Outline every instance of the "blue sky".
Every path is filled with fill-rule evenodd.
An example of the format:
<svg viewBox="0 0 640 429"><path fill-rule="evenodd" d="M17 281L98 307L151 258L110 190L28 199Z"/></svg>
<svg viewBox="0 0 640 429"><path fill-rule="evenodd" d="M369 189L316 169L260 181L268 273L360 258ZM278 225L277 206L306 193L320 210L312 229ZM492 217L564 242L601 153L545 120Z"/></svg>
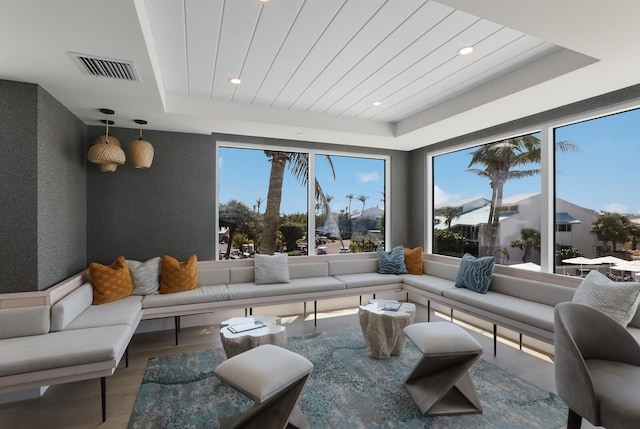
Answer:
<svg viewBox="0 0 640 429"><path fill-rule="evenodd" d="M557 177L556 182L556 191L558 196L575 204L598 211L609 211L623 213L640 213L640 199L636 190L638 185L640 157L640 109L563 127L556 130L556 140L571 142L579 148L579 152L560 153L556 160ZM480 196L490 199L491 191L488 181L466 171L473 149L437 157L435 163L436 202L449 202ZM540 191L540 176L509 182L505 185L504 196Z"/></svg>
<svg viewBox="0 0 640 429"><path fill-rule="evenodd" d="M598 211L602 210L623 213L640 213L640 199L637 192L640 158L640 109L567 126L557 129L557 139L571 142L579 148L579 152L560 153L556 159L558 196L575 204ZM316 166L318 179L325 193L334 197L331 203L332 210L337 213L349 205L348 194L369 196L364 206L382 206L382 192L384 188L384 160L339 156L332 156L336 174L335 181L331 176L328 163L320 155ZM219 171L220 176L219 201L225 203L231 199L237 199L252 208L258 198L263 200L259 211L265 213L270 167L262 150L220 148ZM473 148L437 157L435 163L435 202L450 202L473 197L491 198L491 191L488 181L466 171ZM306 190L287 171L285 175L281 213L306 212ZM523 193L540 192L540 175L527 179L508 181L504 190L505 197ZM362 203L354 198L351 204L352 212L361 209Z"/></svg>
<svg viewBox="0 0 640 429"><path fill-rule="evenodd" d="M339 156L331 156L336 176L335 181L331 174L331 169L325 157L319 155L316 164L316 175L325 193L334 197L330 204L333 212L338 213L349 205L346 194L362 195L370 197L365 201L365 207L382 206L382 192L384 188L384 160ZM254 150L227 148L221 147L219 151L219 184L219 202L225 203L232 199L240 200L252 209L258 198L262 198L260 212L265 213L270 170L267 158L262 150ZM286 170L284 180L281 213L289 214L298 212L307 213L307 190ZM351 203L351 212L362 209L362 203L354 197Z"/></svg>

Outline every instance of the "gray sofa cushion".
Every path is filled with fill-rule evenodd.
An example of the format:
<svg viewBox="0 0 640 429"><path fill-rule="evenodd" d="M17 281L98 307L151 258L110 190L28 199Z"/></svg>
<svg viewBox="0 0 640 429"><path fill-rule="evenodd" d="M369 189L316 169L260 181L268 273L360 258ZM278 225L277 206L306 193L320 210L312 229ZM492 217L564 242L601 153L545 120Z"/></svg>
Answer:
<svg viewBox="0 0 640 429"><path fill-rule="evenodd" d="M370 273L376 273L378 268L378 263L377 259L357 259L345 258L342 260L329 260L329 275L333 276L349 274Z"/></svg>
<svg viewBox="0 0 640 429"><path fill-rule="evenodd" d="M231 267L229 271L229 284L238 283L254 282L254 266L248 267Z"/></svg>
<svg viewBox="0 0 640 429"><path fill-rule="evenodd" d="M468 289L457 288L444 291L444 296L486 311L492 313L500 315L553 333L554 325L554 306L539 303L495 292L489 291L485 294L479 294Z"/></svg>
<svg viewBox="0 0 640 429"><path fill-rule="evenodd" d="M48 333L50 329L50 308L47 306L36 306L30 307L0 309L0 339L5 338L19 337L33 335L39 335Z"/></svg>
<svg viewBox="0 0 640 429"><path fill-rule="evenodd" d="M0 359L0 376L4 376L84 364L111 361L122 355L127 346L132 333L131 327L125 325L114 326L54 332L48 334L4 339L0 341L0 350L2 350L2 359Z"/></svg>
<svg viewBox="0 0 640 429"><path fill-rule="evenodd" d="M455 281L426 274L420 275L405 274L401 276L404 284L415 287L428 292L438 295L443 295L444 290L455 288Z"/></svg>
<svg viewBox="0 0 640 429"><path fill-rule="evenodd" d="M329 268L327 262L315 262L313 263L297 263L289 264L289 269L290 279L302 278L317 277L327 277L329 274Z"/></svg>
<svg viewBox="0 0 640 429"><path fill-rule="evenodd" d="M128 325L135 331L141 315L142 307L141 303L143 298L140 296L130 296L126 298L100 305L91 305L75 319L63 329L68 330L90 328L115 325Z"/></svg>
<svg viewBox="0 0 640 429"><path fill-rule="evenodd" d="M303 293L310 293L345 289L344 283L332 277L317 277L313 278L305 278L291 279L289 283L261 285L257 285L253 283L240 283L227 285L232 299L240 299L255 298Z"/></svg>
<svg viewBox="0 0 640 429"><path fill-rule="evenodd" d="M377 286L398 284L402 284L402 278L400 275L390 274L380 274L376 272L366 272L364 273L339 275L333 276L337 279L346 284L347 289L373 286Z"/></svg>
<svg viewBox="0 0 640 429"><path fill-rule="evenodd" d="M571 301L576 288L550 284L545 282L526 279L521 278L515 279L513 277L502 274L494 274L492 282L488 290L505 294L531 301L554 306L558 303Z"/></svg>
<svg viewBox="0 0 640 429"><path fill-rule="evenodd" d="M434 276L450 280L455 281L458 271L458 265L454 265L446 263L439 262L427 260L423 262L423 272L428 274Z"/></svg>
<svg viewBox="0 0 640 429"><path fill-rule="evenodd" d="M67 295L62 299L54 304L51 309L51 331L62 331L75 319L91 305L93 300L93 288L90 283L86 283Z"/></svg>
<svg viewBox="0 0 640 429"><path fill-rule="evenodd" d="M198 284L202 286L220 285L224 285L230 282L229 268L213 269L207 269L199 267L198 270Z"/></svg>
<svg viewBox="0 0 640 429"><path fill-rule="evenodd" d="M143 298L142 303L142 308L153 308L180 305L196 304L200 303L211 302L225 301L230 299L229 291L226 285L216 285L212 286L201 286L197 289L169 294L153 295L148 295Z"/></svg>

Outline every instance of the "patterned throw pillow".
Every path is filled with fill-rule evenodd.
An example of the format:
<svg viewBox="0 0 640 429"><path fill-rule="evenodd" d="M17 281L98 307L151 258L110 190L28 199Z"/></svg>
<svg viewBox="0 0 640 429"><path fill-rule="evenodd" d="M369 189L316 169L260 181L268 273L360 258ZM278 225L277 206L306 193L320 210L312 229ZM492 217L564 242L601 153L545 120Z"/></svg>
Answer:
<svg viewBox="0 0 640 429"><path fill-rule="evenodd" d="M495 257L492 256L477 258L467 253L462 257L458 272L456 277L455 286L459 288L466 288L485 295L488 290L492 277L495 261Z"/></svg>
<svg viewBox="0 0 640 429"><path fill-rule="evenodd" d="M133 283L125 258L121 256L108 266L96 263L91 263L89 267L89 271L91 282L93 286L93 305L99 305L118 300L129 296L133 289Z"/></svg>
<svg viewBox="0 0 640 429"><path fill-rule="evenodd" d="M285 253L282 254L272 255L254 254L254 278L256 284L263 284L286 283L290 283L288 263L288 255Z"/></svg>
<svg viewBox="0 0 640 429"><path fill-rule="evenodd" d="M420 275L423 273L422 264L422 260L423 252L421 247L417 247L413 249L405 248L404 251L404 260L406 267L408 274Z"/></svg>
<svg viewBox="0 0 640 429"><path fill-rule="evenodd" d="M573 302L585 305L593 308L607 315L625 328L633 318L640 302L640 283L632 282L614 282L598 271L592 270L583 280L574 294Z"/></svg>
<svg viewBox="0 0 640 429"><path fill-rule="evenodd" d="M191 255L186 262L180 262L170 256L164 255L161 260L161 276L159 294L165 294L192 290L198 288L197 259L196 255Z"/></svg>
<svg viewBox="0 0 640 429"><path fill-rule="evenodd" d="M131 295L145 295L158 294L160 283L160 269L161 257L156 257L144 262L133 260L127 260L127 264L129 268L133 282L134 288Z"/></svg>
<svg viewBox="0 0 640 429"><path fill-rule="evenodd" d="M393 248L391 252L387 252L382 249L377 249L378 263L378 273L385 274L407 274L407 269L404 260L404 247L401 245Z"/></svg>

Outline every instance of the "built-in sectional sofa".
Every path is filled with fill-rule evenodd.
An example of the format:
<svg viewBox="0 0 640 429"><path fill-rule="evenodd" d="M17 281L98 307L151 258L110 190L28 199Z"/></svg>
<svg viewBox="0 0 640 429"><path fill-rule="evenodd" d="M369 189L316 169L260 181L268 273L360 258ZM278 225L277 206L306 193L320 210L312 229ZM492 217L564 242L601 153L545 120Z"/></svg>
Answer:
<svg viewBox="0 0 640 429"><path fill-rule="evenodd" d="M494 325L494 352L497 325L549 343L553 341L553 314L556 303L571 300L580 280L563 276L523 271L496 266L488 293L482 294L453 286L460 259L423 254L423 274L379 274L376 254L344 254L304 257L292 257L288 259L290 283L255 284L253 260L227 261L203 261L198 263L198 288L190 291L159 295L133 296L102 305L92 305L92 287L86 270L42 292L0 294L0 394L36 387L92 378L101 378L103 421L106 417L105 398L105 379L116 371L140 320L174 317L177 343L181 316L210 313L226 309L243 309L250 311L255 307L296 302L312 303L315 315L317 300L391 292L402 293L402 298L424 303L429 307L433 303L486 320ZM627 329L640 341L640 316L636 315Z"/></svg>

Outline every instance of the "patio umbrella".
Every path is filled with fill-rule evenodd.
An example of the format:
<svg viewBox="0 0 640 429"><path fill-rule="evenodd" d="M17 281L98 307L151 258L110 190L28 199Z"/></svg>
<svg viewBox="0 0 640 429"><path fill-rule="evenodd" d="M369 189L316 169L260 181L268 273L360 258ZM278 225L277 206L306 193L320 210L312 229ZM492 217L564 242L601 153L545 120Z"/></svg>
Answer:
<svg viewBox="0 0 640 429"><path fill-rule="evenodd" d="M606 256L602 257L599 257L594 259L594 261L598 261L598 263L602 263L609 264L609 274L611 274L612 264L620 264L624 263L629 262L629 261L613 256Z"/></svg>
<svg viewBox="0 0 640 429"><path fill-rule="evenodd" d="M626 271L634 273L634 277L637 276L637 273L640 272L640 261L635 260L637 261L626 261L623 263L617 264L611 267L612 270L614 270L626 272Z"/></svg>
<svg viewBox="0 0 640 429"><path fill-rule="evenodd" d="M595 259L586 258L586 257L581 256L579 257L570 258L562 260L563 263L574 264L580 265L580 270L582 273L582 266L585 264L599 264L602 262L595 262L594 263Z"/></svg>
<svg viewBox="0 0 640 429"><path fill-rule="evenodd" d="M521 269L532 271L537 271L537 272L541 271L541 266L535 263L531 262L525 262L527 263L522 263L510 265L508 267Z"/></svg>

